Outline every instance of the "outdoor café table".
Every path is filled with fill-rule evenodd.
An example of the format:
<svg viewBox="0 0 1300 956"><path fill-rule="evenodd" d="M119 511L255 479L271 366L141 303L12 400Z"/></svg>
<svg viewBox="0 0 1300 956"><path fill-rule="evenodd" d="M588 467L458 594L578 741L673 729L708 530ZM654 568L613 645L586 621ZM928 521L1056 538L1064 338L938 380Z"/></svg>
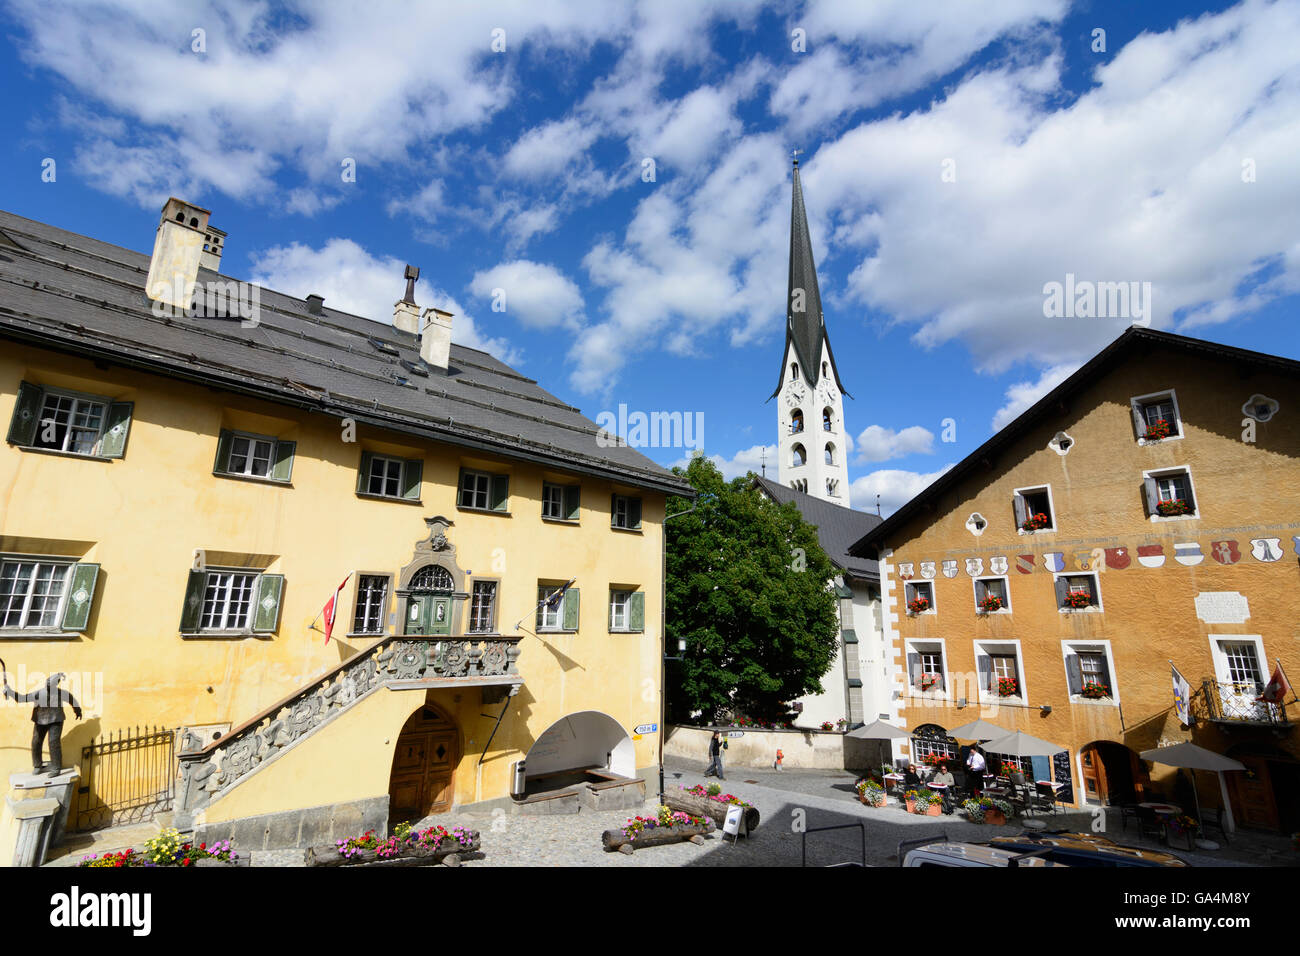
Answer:
<svg viewBox="0 0 1300 956"><path fill-rule="evenodd" d="M1140 807L1152 810L1159 815L1166 815L1175 816L1181 814L1181 808L1176 805L1166 803L1152 802L1145 802L1138 805Z"/></svg>
<svg viewBox="0 0 1300 956"><path fill-rule="evenodd" d="M889 784L893 783L896 789L901 786L903 779L903 775L895 773L883 775L887 790Z"/></svg>
<svg viewBox="0 0 1300 956"><path fill-rule="evenodd" d="M948 785L944 784L931 783L927 783L926 786L930 789L936 791L942 792L947 790Z"/></svg>
<svg viewBox="0 0 1300 956"><path fill-rule="evenodd" d="M1060 790L1064 785L1063 783L1050 781L1036 780L1035 783L1038 786L1044 786L1052 788L1054 792Z"/></svg>

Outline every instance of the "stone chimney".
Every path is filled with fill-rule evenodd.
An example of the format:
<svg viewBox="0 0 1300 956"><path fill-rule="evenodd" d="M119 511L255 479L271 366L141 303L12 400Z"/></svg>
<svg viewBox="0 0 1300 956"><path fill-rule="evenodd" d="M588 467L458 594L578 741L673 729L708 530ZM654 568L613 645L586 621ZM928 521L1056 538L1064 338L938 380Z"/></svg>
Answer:
<svg viewBox="0 0 1300 956"><path fill-rule="evenodd" d="M405 268L405 276L407 283L405 295L402 299L395 303L393 323L396 328L410 334L414 337L419 336L419 310L414 298L414 286L419 277L420 272L419 268L408 264Z"/></svg>
<svg viewBox="0 0 1300 956"><path fill-rule="evenodd" d="M308 312L314 315L322 315L324 298L318 294L309 294L306 298L306 303Z"/></svg>
<svg viewBox="0 0 1300 956"><path fill-rule="evenodd" d="M431 307L424 310L420 346L420 356L429 367L446 371L449 363L449 353L451 341L452 313Z"/></svg>
<svg viewBox="0 0 1300 956"><path fill-rule="evenodd" d="M210 226L205 230L203 250L200 260L201 267L220 273L221 259L225 247L227 235L224 231Z"/></svg>
<svg viewBox="0 0 1300 956"><path fill-rule="evenodd" d="M205 237L210 235L208 229L209 211L173 197L164 204L146 282L146 292L149 298L184 311L192 305L198 270L204 252Z"/></svg>

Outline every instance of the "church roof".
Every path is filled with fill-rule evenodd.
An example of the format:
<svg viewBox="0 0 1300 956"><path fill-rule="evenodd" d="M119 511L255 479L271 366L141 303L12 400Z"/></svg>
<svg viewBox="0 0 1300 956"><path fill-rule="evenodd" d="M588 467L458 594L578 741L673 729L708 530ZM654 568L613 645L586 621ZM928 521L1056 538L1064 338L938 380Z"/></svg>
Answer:
<svg viewBox="0 0 1300 956"><path fill-rule="evenodd" d="M824 340L829 355L832 373L840 392L849 395L840 379L825 327L814 258L804 203L797 158L794 162L793 178L786 335L787 346L792 346L806 382L815 388L821 376L820 364L821 346ZM776 388L769 399L778 393L785 378L784 354Z"/></svg>
<svg viewBox="0 0 1300 956"><path fill-rule="evenodd" d="M856 577L879 581L878 563L875 559L853 556L848 548L882 522L881 516L859 511L817 498L807 493L793 490L765 477L755 476L754 480L767 496L781 505L793 501L805 520L817 528L819 543L834 565Z"/></svg>

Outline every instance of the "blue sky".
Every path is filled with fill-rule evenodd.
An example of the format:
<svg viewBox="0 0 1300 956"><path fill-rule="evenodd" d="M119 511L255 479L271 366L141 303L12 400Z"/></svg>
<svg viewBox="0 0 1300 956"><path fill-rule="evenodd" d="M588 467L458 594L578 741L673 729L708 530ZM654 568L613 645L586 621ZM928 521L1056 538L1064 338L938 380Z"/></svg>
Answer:
<svg viewBox="0 0 1300 956"><path fill-rule="evenodd" d="M767 403L782 355L792 149L799 148L828 327L845 384L854 506L896 508L1116 336L1133 318L1046 318L1043 285L1066 279L1151 283L1150 325L1300 359L1300 61L1300 3L1208 3L916 0L566 2L293 5L3 0L5 56L0 56L0 207L147 253L162 201L175 194L213 210L212 223L230 232L223 271L388 321L406 261L423 268L416 299L454 312L454 339L495 353L593 417L604 409L703 412L705 449L732 475L774 459L777 408ZM651 447L646 454L670 465L687 452ZM944 418L956 420L956 442L940 441Z"/></svg>

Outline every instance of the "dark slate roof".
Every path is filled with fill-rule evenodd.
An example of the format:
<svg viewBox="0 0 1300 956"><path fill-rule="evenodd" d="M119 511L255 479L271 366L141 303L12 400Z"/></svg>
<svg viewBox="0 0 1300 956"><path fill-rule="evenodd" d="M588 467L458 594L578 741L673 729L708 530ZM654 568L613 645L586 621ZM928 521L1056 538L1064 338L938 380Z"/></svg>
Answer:
<svg viewBox="0 0 1300 956"><path fill-rule="evenodd" d="M780 504L793 502L806 521L817 528L819 542L831 561L838 567L854 576L879 580L878 562L873 559L857 557L849 553L849 547L882 521L881 517L825 501L803 492L796 491L764 477L755 476L754 481L764 493Z"/></svg>
<svg viewBox="0 0 1300 956"><path fill-rule="evenodd" d="M452 344L448 372L423 367L417 339L386 321L375 321L325 306L317 316L308 312L306 301L260 288L260 322L245 329L238 319L157 317L144 291L150 256L0 211L0 338L16 340L371 424L395 431L654 490L694 496L688 483L626 445L600 447L595 423L486 352ZM231 278L200 268L199 282Z"/></svg>
<svg viewBox="0 0 1300 956"><path fill-rule="evenodd" d="M1217 359L1236 367L1242 379L1257 367L1300 378L1300 362L1282 357L1233 347L1172 333L1131 325L1105 348L1054 389L881 523L872 528L851 546L850 551L856 555L876 554L879 547L887 543L888 536L901 528L939 495L963 481L978 468L987 468L997 455L1032 427L1068 408L1068 398L1091 385L1107 372L1125 362L1140 362L1153 351L1171 349L1185 354Z"/></svg>
<svg viewBox="0 0 1300 956"><path fill-rule="evenodd" d="M840 378L826 333L814 258L804 204L797 158L794 162L788 284L786 342L792 344L804 377L809 386L815 387L820 379L821 344L825 341L836 383L840 391L847 395ZM804 311L794 312L795 289L802 290ZM785 376L783 353L783 363L772 398L779 392Z"/></svg>

